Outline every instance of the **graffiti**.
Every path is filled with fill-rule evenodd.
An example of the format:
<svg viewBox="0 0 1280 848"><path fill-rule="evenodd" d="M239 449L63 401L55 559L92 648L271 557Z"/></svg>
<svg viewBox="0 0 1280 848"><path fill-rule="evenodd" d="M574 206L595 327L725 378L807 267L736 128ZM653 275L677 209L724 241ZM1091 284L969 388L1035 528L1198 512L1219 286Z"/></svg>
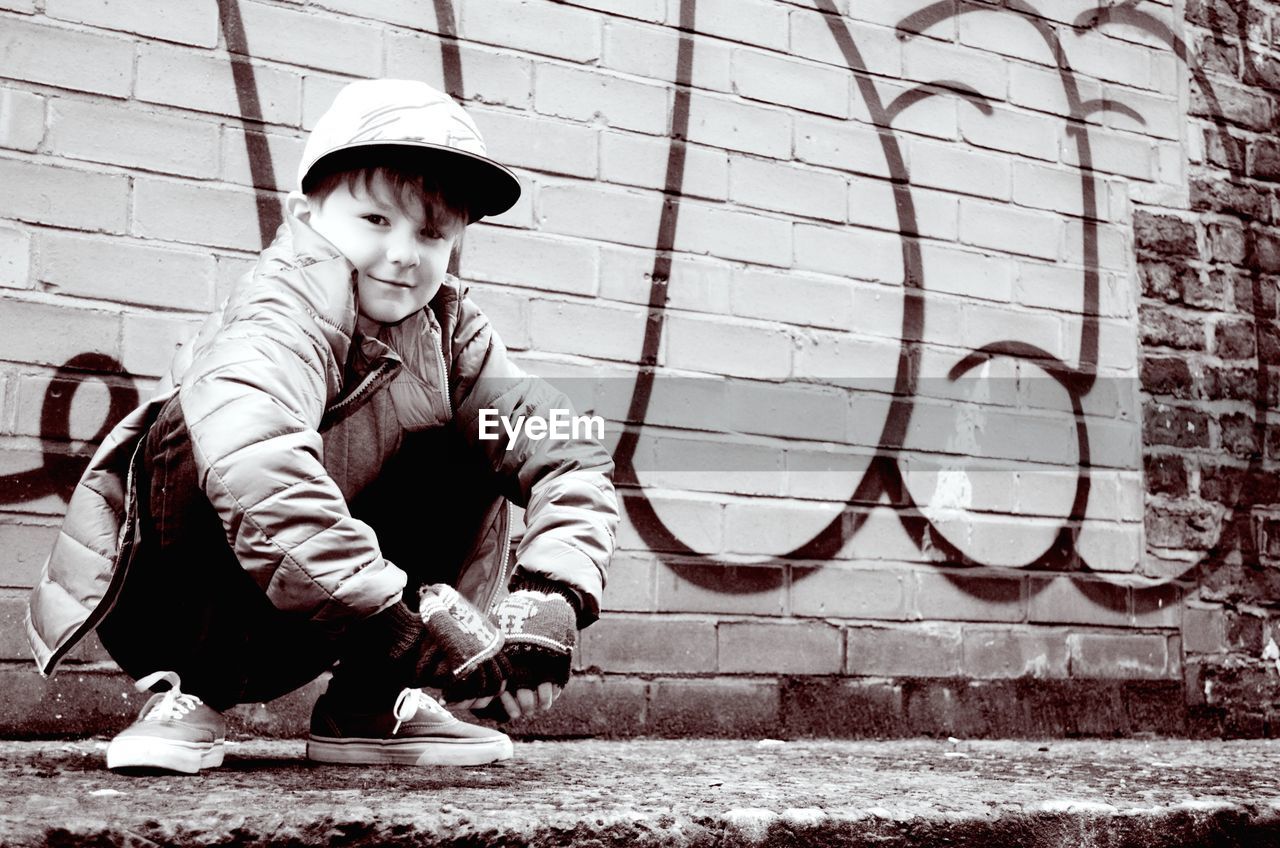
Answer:
<svg viewBox="0 0 1280 848"><path fill-rule="evenodd" d="M76 392L84 385L86 376L102 380L109 393L109 408L99 429L88 441L95 445L105 439L113 425L138 405L139 395L133 385L104 380L102 375L123 373L121 363L106 355L98 353L82 353L72 358L57 369L45 392L41 409L41 440L44 447L42 465L26 471L0 476L0 504L15 504L37 500L48 495L54 495L66 502L89 460L89 455L62 453L71 438L71 409Z"/></svg>
<svg viewBox="0 0 1280 848"><path fill-rule="evenodd" d="M460 101L464 99L463 75L460 49L458 44L456 20L450 0L434 0L434 7L441 36L442 66L444 89L449 95ZM461 277L460 257L463 249L461 237L450 258L446 272Z"/></svg>
<svg viewBox="0 0 1280 848"><path fill-rule="evenodd" d="M220 26L229 52L242 54L247 59L240 61L232 60L230 64L242 121L262 124L263 116L254 69L248 59L249 51L238 3L233 0L219 0L218 5ZM251 130L247 122L244 128L244 137L253 186L259 190L256 196L257 215L262 246L270 243L282 221L282 212L279 202L269 191L278 185L274 170L266 135Z"/></svg>
<svg viewBox="0 0 1280 848"><path fill-rule="evenodd" d="M890 129L894 118L912 105L930 96L951 93L988 115L991 107L983 96L965 83L943 80L913 88L885 106L851 33L833 3L822 0L818 5L875 124L893 187L905 270L900 348L891 405L886 415L875 456L852 491L843 510L813 538L776 558L780 561L830 559L856 534L869 514L865 507L887 500L916 544L941 550L943 564L954 567L985 565L950 541L914 499L899 462L912 414L918 376L918 354L926 319L927 277L917 234L920 230L910 176L899 140ZM1070 107L1068 131L1076 146L1081 177L1083 281L1084 292L1077 367L1072 367L1041 347L1015 340L991 343L969 353L951 368L947 377L954 381L995 356L1034 362L1065 390L1070 399L1078 443L1078 477L1072 502L1052 544L1024 566L1040 570L1090 570L1077 552L1076 539L1090 492L1089 438L1081 403L1094 384L1098 345L1097 199L1089 135L1082 120L1092 112L1110 105L1083 101L1057 35L1021 3L1009 3L1008 10L1021 13L1050 48ZM692 76L696 0L684 0L681 5L681 43L666 190L670 199L664 207L655 258L647 328L639 375L627 418L635 427L624 436L615 454L622 481L633 485L625 495L626 506L646 542L655 549L709 560L678 539L657 514L637 478L633 463L639 427L645 420L664 325L666 293L675 223L679 211L689 104L686 92ZM905 40L957 12L950 2L932 4L899 23L898 36ZM797 571L792 579L803 579L810 571Z"/></svg>
<svg viewBox="0 0 1280 848"><path fill-rule="evenodd" d="M915 403L920 345L926 321L928 278L921 256L911 174L892 126L895 118L914 104L934 95L952 95L985 114L991 114L988 100L965 83L942 79L907 91L885 106L842 15L830 0L817 3L877 128L894 189L905 272L900 347L893 396L874 455L839 514L809 540L770 560L775 563L832 558L857 533L869 516L868 507L887 502L916 546L942 554L936 562L948 576L968 567L991 565L952 542L911 493L900 459ZM1091 468L1089 432L1082 404L1096 382L1099 344L1099 201L1087 119L1108 110L1144 125L1143 116L1122 102L1084 98L1057 33L1026 3L1010 0L998 12L1020 15L1050 49L1068 105L1066 132L1074 144L1080 176L1083 295L1076 365L1071 365L1039 346L1018 340L990 342L961 358L946 374L953 381L999 356L1037 365L1068 394L1077 440L1078 464L1074 496L1053 540L1041 553L1020 564L1023 570L1096 573L1079 549L1078 540L1090 494ZM634 467L635 448L648 411L664 327L675 227L681 201L692 74L696 0L682 0L681 37L664 209L655 252L647 327L638 375L627 418L632 427L620 442L615 455L627 509L646 544L672 559L732 565L693 549L673 532L655 509ZM1108 24L1133 26L1166 41L1207 98L1234 176L1245 174L1238 141L1231 138L1211 84L1182 41L1163 22L1129 2L1081 14L1074 24L1078 32ZM905 41L948 18L993 9L938 2L900 20L897 36ZM1230 531L1205 561L1212 564L1240 544L1251 558L1255 541L1248 525L1254 504L1245 500L1235 503ZM1259 360L1253 425L1256 445L1263 445L1269 384L1266 366ZM1264 491L1260 449L1254 453L1238 491L1255 495ZM719 591L736 591L722 584L711 570L681 571L682 578ZM772 591L786 578L782 571L740 587L745 592ZM1116 595L1090 591L1087 581L1079 585L1099 603L1115 603ZM1251 270L1254 304L1263 302L1257 268ZM1198 578L1194 565L1162 582ZM794 566L790 579L800 581L815 570ZM1255 349L1264 350L1255 310ZM1253 256L1254 233L1246 228L1247 255ZM970 592L969 584L956 580L956 586Z"/></svg>
<svg viewBox="0 0 1280 848"><path fill-rule="evenodd" d="M460 50L457 38L457 26L451 0L434 0L434 7L441 36L442 66L445 91L457 100L462 100L464 96L463 75Z"/></svg>

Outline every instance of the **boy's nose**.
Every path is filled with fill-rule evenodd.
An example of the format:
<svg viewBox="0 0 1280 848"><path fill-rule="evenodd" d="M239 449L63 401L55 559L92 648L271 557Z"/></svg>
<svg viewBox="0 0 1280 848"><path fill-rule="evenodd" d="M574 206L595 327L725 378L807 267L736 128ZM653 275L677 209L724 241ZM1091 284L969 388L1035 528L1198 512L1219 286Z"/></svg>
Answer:
<svg viewBox="0 0 1280 848"><path fill-rule="evenodd" d="M419 263L419 255L416 243L411 239L398 239L392 241L388 247L387 254L388 260L393 264L408 267L416 267Z"/></svg>

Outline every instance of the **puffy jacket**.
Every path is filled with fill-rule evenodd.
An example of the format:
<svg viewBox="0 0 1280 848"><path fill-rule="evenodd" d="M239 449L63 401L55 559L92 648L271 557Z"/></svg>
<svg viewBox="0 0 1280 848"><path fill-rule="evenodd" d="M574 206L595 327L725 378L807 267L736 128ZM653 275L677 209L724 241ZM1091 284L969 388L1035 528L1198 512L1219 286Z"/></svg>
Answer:
<svg viewBox="0 0 1280 848"><path fill-rule="evenodd" d="M492 472L493 494L462 564L459 589L478 604L493 605L511 577L508 511L504 497L526 508L526 530L515 559L524 571L569 585L582 599L584 626L596 618L618 518L611 459L603 446L588 440L532 440L523 435L482 440L476 423L483 408L511 417L570 406L568 399L548 384L521 371L459 282L450 276L427 308L369 338L355 334L354 268L305 223L291 217L224 305L180 352L154 397L119 422L95 453L68 503L67 515L28 605L27 630L37 664L45 675L110 610L134 555L138 533L136 485L143 438L163 403L178 393L202 487L219 514L237 559L277 607L337 628L374 614L400 600L407 575L382 556L373 529L351 516L347 506L409 431L451 427L464 445L485 457ZM451 481L433 479L426 468L421 485L447 493Z"/></svg>

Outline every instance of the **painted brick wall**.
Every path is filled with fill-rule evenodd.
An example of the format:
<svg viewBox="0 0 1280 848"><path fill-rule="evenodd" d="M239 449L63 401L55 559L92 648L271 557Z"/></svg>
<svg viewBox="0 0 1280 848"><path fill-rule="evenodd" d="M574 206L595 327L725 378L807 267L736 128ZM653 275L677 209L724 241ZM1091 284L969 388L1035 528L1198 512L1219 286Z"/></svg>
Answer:
<svg viewBox="0 0 1280 848"><path fill-rule="evenodd" d="M535 731L550 733L898 734L1049 735L1141 732L1272 735L1278 653L1271 655L1280 494L1268 477L1277 441L1267 421L1276 353L1277 193L1275 2L1149 0L1108 9L1082 0L1015 3L833 0L194 0L181 4L95 0L0 0L0 550L1 727L12 733L102 732L135 708L100 648L90 644L47 686L30 670L20 624L22 609L87 451L152 386L174 350L227 291L275 228L308 131L346 79L384 75L425 79L463 99L497 157L519 172L526 192L512 211L470 228L459 268L520 360L608 420L626 512L601 622L584 633L575 686ZM280 707L240 710L247 728L293 732L303 696Z"/></svg>

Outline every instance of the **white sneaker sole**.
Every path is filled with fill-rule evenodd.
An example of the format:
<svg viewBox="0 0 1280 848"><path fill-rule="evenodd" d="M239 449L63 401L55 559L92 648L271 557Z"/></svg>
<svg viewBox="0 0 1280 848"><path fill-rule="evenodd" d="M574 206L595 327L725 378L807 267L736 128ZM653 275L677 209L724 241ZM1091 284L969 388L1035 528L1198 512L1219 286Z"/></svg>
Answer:
<svg viewBox="0 0 1280 848"><path fill-rule="evenodd" d="M514 752L510 737L501 735L493 738L469 740L448 740L394 739L389 740L351 739L311 736L307 745L307 759L320 763L358 765L387 764L422 766L469 766L482 765L510 758Z"/></svg>
<svg viewBox="0 0 1280 848"><path fill-rule="evenodd" d="M161 770L195 775L200 769L222 766L224 757L224 746L221 740L207 743L185 742L179 740L132 736L114 739L109 743L106 754L107 768L113 769Z"/></svg>

